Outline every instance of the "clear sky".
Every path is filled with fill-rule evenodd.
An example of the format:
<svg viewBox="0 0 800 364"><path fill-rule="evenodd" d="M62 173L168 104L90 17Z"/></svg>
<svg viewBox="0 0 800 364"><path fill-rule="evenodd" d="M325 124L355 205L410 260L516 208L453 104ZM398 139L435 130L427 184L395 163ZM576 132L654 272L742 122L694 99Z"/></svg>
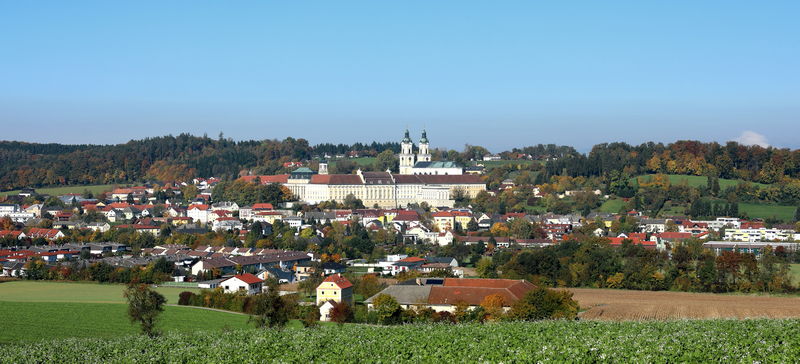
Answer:
<svg viewBox="0 0 800 364"><path fill-rule="evenodd" d="M596 143L611 141L733 140L743 136L747 141L800 148L800 1L377 1L2 1L0 14L0 139L68 143L118 143L134 138L187 132L244 139L304 137L313 143L398 140L407 126L416 139L424 126L434 147L462 148L465 143L483 145L494 151L540 143L568 144L584 150Z"/></svg>

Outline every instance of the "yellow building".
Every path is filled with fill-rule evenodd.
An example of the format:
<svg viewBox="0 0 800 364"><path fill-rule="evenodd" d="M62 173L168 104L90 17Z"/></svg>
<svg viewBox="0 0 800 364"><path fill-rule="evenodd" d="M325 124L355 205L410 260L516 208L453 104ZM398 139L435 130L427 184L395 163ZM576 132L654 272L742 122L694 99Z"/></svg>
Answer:
<svg viewBox="0 0 800 364"><path fill-rule="evenodd" d="M328 277L318 286L316 291L317 295L316 302L318 306L328 301L341 302L346 302L352 304L353 300L353 286L345 277L340 274L335 274Z"/></svg>

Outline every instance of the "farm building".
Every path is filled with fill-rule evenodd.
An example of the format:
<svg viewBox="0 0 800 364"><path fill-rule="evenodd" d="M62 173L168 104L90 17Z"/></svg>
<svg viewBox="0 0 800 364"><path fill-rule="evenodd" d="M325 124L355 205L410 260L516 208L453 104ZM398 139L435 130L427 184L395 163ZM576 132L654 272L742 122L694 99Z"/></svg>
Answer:
<svg viewBox="0 0 800 364"><path fill-rule="evenodd" d="M379 294L387 294L393 297L405 309L421 306L439 311L454 312L458 304L465 303L471 307L477 307L489 295L500 295L503 299L505 307L509 307L527 293L536 287L532 284L524 280L496 279L431 278L430 278L422 278L414 280L410 280L388 287L376 295L365 300L369 309L373 308L372 302Z"/></svg>

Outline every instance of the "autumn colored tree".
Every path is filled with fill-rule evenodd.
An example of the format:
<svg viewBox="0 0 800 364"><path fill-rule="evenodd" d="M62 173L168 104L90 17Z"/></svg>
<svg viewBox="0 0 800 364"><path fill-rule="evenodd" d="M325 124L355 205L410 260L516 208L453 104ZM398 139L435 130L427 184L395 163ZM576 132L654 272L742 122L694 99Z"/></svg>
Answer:
<svg viewBox="0 0 800 364"><path fill-rule="evenodd" d="M493 236L497 236L504 237L509 235L510 231L509 226L504 223L498 222L494 224L493 224L491 228L490 227L490 232Z"/></svg>
<svg viewBox="0 0 800 364"><path fill-rule="evenodd" d="M502 318L504 313L503 308L505 304L505 301L502 295L498 294L487 295L481 302L480 305L484 310L485 313L488 320L498 320Z"/></svg>
<svg viewBox="0 0 800 364"><path fill-rule="evenodd" d="M566 290L555 290L539 287L528 292L524 297L513 304L509 313L509 317L516 320L531 321L549 319L567 319L571 320L576 318L579 306L577 302L572 299L572 293Z"/></svg>
<svg viewBox="0 0 800 364"><path fill-rule="evenodd" d="M345 302L332 302L332 306L329 312L329 314L331 321L341 325L347 322L351 322L353 318L353 310L349 303Z"/></svg>

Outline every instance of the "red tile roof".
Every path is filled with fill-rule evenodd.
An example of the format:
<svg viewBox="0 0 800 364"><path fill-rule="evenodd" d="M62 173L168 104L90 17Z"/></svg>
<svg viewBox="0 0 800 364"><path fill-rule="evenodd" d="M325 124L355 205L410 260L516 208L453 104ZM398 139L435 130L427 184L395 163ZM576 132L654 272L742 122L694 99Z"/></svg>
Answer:
<svg viewBox="0 0 800 364"><path fill-rule="evenodd" d="M240 280L248 284L255 284L263 282L263 281L256 276L250 273L245 273L240 275L236 275L230 278L235 278Z"/></svg>
<svg viewBox="0 0 800 364"><path fill-rule="evenodd" d="M312 175L311 179L309 183L314 184L341 185L360 185L364 183L359 176L354 174L332 174L330 175Z"/></svg>
<svg viewBox="0 0 800 364"><path fill-rule="evenodd" d="M252 205L252 209L257 210L270 210L274 209L274 206L270 203L257 203Z"/></svg>
<svg viewBox="0 0 800 364"><path fill-rule="evenodd" d="M322 282L331 282L335 284L341 289L345 289L351 287L352 287L352 283L343 276L340 274L336 274L329 276Z"/></svg>
<svg viewBox="0 0 800 364"><path fill-rule="evenodd" d="M655 235L659 238L664 239L688 239L693 237L694 235L692 233L686 232L666 232Z"/></svg>
<svg viewBox="0 0 800 364"><path fill-rule="evenodd" d="M418 262L422 262L426 261L425 259L418 257L408 257L401 260L399 261L402 262L409 262L413 263Z"/></svg>
<svg viewBox="0 0 800 364"><path fill-rule="evenodd" d="M255 182L260 180L261 184L282 183L287 183L289 175L287 173L282 175L272 175L250 176L244 176L240 178L243 180L249 182Z"/></svg>
<svg viewBox="0 0 800 364"><path fill-rule="evenodd" d="M509 306L521 298L528 292L536 287L532 284L524 280L494 279L468 279L446 278L443 286L432 286L428 301L429 304L455 304L463 301L470 305L479 305L488 295L497 294L503 297L505 306Z"/></svg>

